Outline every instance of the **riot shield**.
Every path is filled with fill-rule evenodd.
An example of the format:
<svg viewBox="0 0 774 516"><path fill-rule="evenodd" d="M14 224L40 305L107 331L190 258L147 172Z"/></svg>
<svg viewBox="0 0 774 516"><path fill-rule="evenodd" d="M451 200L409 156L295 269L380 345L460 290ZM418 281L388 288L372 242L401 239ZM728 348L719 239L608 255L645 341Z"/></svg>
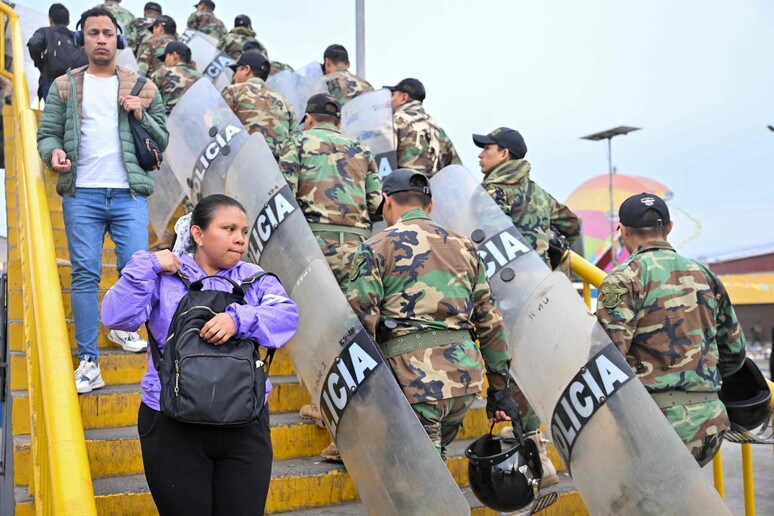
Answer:
<svg viewBox="0 0 774 516"><path fill-rule="evenodd" d="M19 22L21 30L22 43L26 46L23 51L24 59L24 66L27 78L27 83L31 106L36 106L39 100L37 95L40 72L35 66L27 48L26 44L38 28L50 26L47 14L32 9L19 4L10 4L19 17ZM6 55L6 64L10 63L12 45L11 40L11 32L6 20L6 39L5 43Z"/></svg>
<svg viewBox="0 0 774 516"><path fill-rule="evenodd" d="M202 197L214 193L223 193L227 174L240 146L247 140L248 133L210 81L202 77L181 98L168 118L167 125L170 135L168 147L164 154L164 158L180 184L184 193L195 203ZM167 192L161 191L153 195L171 195L164 203L174 203L179 194L175 191Z"/></svg>
<svg viewBox="0 0 774 516"><path fill-rule="evenodd" d="M316 62L312 62L304 67L292 72L288 71L284 71L271 76L266 81L267 86L282 94L292 105L296 118L299 124L303 120L308 99L312 96L319 93L328 93L327 85L324 80L321 65Z"/></svg>
<svg viewBox="0 0 774 516"><path fill-rule="evenodd" d="M433 218L449 229L468 236L477 244L506 324L512 365L511 371L553 439L568 468L585 504L592 514L731 514L658 407L579 296L564 274L551 271L525 242L511 222L469 172L461 166L448 166L430 179L434 200Z"/></svg>
<svg viewBox="0 0 774 516"><path fill-rule="evenodd" d="M131 70L136 73L139 71L139 67L136 58L132 49L128 47L117 51L115 60L115 64Z"/></svg>
<svg viewBox="0 0 774 516"><path fill-rule="evenodd" d="M184 199L186 194L182 186L175 175L166 159L159 170L153 173L154 185L154 193L147 198L147 206L149 217L149 221L159 239L165 234L169 223L177 208Z"/></svg>
<svg viewBox="0 0 774 516"><path fill-rule="evenodd" d="M250 226L248 258L277 275L298 306L300 314L299 330L288 348L297 374L319 406L363 503L375 514L469 514L469 506L396 382L389 367L349 306L312 233L262 135L255 132L241 149L233 163L226 182L226 194L238 199L247 209Z"/></svg>
<svg viewBox="0 0 774 516"><path fill-rule="evenodd" d="M191 49L192 57L196 65L196 69L205 77L209 77L219 92L227 86L231 84L233 76L233 71L227 66L235 63L235 60L228 55L217 48L217 40L208 35L191 28L187 28L180 37L180 41L186 44Z"/></svg>
<svg viewBox="0 0 774 516"><path fill-rule="evenodd" d="M393 127L393 116L391 102L391 92L385 88L359 95L343 106L342 111L342 132L367 146L373 154L379 168L379 174L382 178L397 168L396 150Z"/></svg>

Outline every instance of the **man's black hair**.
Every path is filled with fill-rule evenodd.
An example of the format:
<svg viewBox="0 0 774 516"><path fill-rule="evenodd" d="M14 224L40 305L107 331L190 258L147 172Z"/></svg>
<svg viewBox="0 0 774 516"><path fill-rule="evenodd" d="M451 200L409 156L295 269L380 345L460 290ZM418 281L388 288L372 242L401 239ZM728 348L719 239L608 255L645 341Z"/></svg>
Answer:
<svg viewBox="0 0 774 516"><path fill-rule="evenodd" d="M667 226L644 227L644 228L631 227L627 226L628 229L634 238L643 239L648 239L653 240L666 238L667 234L666 230ZM656 221L663 218L662 217L661 213L655 209L649 208L643 212L641 219L644 221Z"/></svg>
<svg viewBox="0 0 774 516"><path fill-rule="evenodd" d="M88 18L93 17L98 17L105 16L109 18L112 22L118 32L119 25L116 19L112 13L108 10L104 8L100 7L94 7L83 12L80 17L79 24L81 30L85 30L85 23Z"/></svg>
<svg viewBox="0 0 774 516"><path fill-rule="evenodd" d="M509 156L508 161L515 160L521 159L516 156L515 156L509 151ZM501 152L504 150L509 150L498 144L497 147L500 152Z"/></svg>
<svg viewBox="0 0 774 516"><path fill-rule="evenodd" d="M325 124L338 125L341 119L335 116L336 115L332 115L321 113L309 113L309 117L310 116L319 124Z"/></svg>
<svg viewBox="0 0 774 516"><path fill-rule="evenodd" d="M54 24L68 26L70 21L69 11L63 4L59 3L55 3L50 6L48 13L49 16L54 23Z"/></svg>
<svg viewBox="0 0 774 516"><path fill-rule="evenodd" d="M348 63L349 61L348 53L345 47L339 44L333 44L326 48L324 55L324 59L330 59L331 62L335 64L342 63Z"/></svg>

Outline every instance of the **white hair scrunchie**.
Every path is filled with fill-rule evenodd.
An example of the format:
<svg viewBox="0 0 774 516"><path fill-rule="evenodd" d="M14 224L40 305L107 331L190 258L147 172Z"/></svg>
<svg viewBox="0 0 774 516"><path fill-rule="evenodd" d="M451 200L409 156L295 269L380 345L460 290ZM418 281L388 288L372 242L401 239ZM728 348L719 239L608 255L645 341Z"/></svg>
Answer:
<svg viewBox="0 0 774 516"><path fill-rule="evenodd" d="M190 232L192 213L189 213L179 218L175 225L176 239L172 252L179 256L190 253L193 253L195 249L195 243L192 238Z"/></svg>

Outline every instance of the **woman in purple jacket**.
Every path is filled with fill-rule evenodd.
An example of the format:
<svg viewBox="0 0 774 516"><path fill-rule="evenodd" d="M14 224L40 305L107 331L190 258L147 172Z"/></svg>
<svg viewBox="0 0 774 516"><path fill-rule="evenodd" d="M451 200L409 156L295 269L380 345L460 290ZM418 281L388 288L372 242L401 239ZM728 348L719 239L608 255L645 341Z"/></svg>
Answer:
<svg viewBox="0 0 774 516"><path fill-rule="evenodd" d="M148 368L142 382L142 400L138 416L138 428L146 477L154 500L161 515L263 514L270 479L273 453L270 437L268 407L264 408L259 418L250 424L236 427L219 427L190 424L171 419L160 412L160 380L149 351ZM102 307L103 322L108 328L134 331L147 321L150 332L163 349L173 315L181 299L187 292L185 285L173 275L180 271L193 282L208 275L221 275L238 282L262 270L259 266L241 261L247 245L248 224L244 208L235 200L222 194L203 198L191 215L190 232L186 229L180 236L192 238L194 251L178 256L169 251L135 253L122 271L121 277L106 295ZM214 345L225 343L231 337L250 339L267 348L281 348L294 336L298 323L298 308L276 279L266 275L246 289L244 305L232 304L202 327L200 336ZM204 288L224 290L231 287L225 281L207 280ZM267 379L267 397L272 387Z"/></svg>

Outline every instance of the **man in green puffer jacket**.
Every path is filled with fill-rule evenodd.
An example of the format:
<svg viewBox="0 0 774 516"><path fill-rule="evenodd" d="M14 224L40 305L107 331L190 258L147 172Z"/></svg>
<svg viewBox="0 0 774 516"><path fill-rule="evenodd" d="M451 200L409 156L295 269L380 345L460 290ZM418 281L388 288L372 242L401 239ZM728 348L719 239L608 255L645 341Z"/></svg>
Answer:
<svg viewBox="0 0 774 516"><path fill-rule="evenodd" d="M84 393L105 385L100 373L98 348L99 316L98 286L101 278L103 241L107 231L115 243L118 271L122 269L134 252L147 249L148 221L146 197L153 192L153 178L138 163L128 117L133 115L155 140L163 152L169 140L163 103L156 87L151 81L147 81L137 96L130 95L138 76L131 71L114 65L120 35L115 17L104 8L92 8L81 14L82 40L89 62L87 66L70 70L55 80L47 97L37 136L39 153L43 161L59 174L56 189L63 198L63 211L72 271L71 299L80 364L75 374L77 392ZM109 339L131 352L142 352L148 346L136 333L110 331Z"/></svg>

